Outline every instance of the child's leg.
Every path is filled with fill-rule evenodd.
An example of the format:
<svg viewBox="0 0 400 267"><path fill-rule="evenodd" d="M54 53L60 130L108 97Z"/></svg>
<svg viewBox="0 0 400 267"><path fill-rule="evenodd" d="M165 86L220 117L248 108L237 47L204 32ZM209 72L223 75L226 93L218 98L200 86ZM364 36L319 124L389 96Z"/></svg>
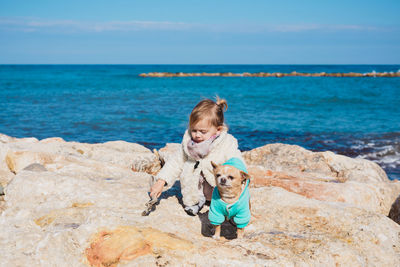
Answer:
<svg viewBox="0 0 400 267"><path fill-rule="evenodd" d="M197 193L199 197L198 200L199 201L197 204L190 206L185 206L185 208L184 208L187 213L191 215L197 215L204 205L206 201L206 197L204 196L203 189L203 183L202 178L199 182L198 189Z"/></svg>
<svg viewBox="0 0 400 267"><path fill-rule="evenodd" d="M213 188L204 178L203 187L203 193L205 197L205 198L207 201L211 201L213 189Z"/></svg>

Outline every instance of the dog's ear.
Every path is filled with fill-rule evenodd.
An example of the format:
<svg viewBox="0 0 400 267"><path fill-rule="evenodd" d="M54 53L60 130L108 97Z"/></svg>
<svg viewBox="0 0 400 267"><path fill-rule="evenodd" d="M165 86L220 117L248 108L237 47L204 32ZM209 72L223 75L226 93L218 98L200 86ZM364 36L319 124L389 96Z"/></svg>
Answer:
<svg viewBox="0 0 400 267"><path fill-rule="evenodd" d="M242 179L242 183L246 182L249 178L250 180L250 175L242 171L240 171Z"/></svg>
<svg viewBox="0 0 400 267"><path fill-rule="evenodd" d="M211 164L214 170L218 167L217 163L216 165L212 160L211 163Z"/></svg>

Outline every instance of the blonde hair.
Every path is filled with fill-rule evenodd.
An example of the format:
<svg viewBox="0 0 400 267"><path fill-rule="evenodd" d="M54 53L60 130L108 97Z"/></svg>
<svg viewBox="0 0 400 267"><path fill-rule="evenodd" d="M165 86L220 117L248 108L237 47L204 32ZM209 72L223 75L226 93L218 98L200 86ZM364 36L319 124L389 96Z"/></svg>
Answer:
<svg viewBox="0 0 400 267"><path fill-rule="evenodd" d="M227 101L225 99L221 99L217 96L215 101L209 99L205 99L199 102L193 109L190 115L189 122L189 130L197 123L204 118L208 118L211 125L217 127L224 126L224 111L226 111L228 107Z"/></svg>

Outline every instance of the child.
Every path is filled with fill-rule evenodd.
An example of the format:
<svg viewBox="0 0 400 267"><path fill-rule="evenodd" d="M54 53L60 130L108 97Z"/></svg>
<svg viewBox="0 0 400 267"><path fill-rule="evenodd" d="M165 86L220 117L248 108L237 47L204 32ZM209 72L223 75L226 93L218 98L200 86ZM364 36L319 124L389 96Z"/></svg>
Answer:
<svg viewBox="0 0 400 267"><path fill-rule="evenodd" d="M211 201L213 187L216 187L211 161L217 164L222 164L232 157L236 157L243 160L241 153L238 148L237 140L231 135L227 133L227 128L224 122L224 112L227 108L227 104L226 100L217 98L217 102L207 99L201 101L195 106L190 115L189 123L189 127L185 132L181 145L181 149L169 160L165 164L155 178L156 181L151 188L150 193L151 197L159 197L162 191L171 187L177 178L180 178L183 201L185 211L191 215L196 215L204 205L206 200Z"/></svg>

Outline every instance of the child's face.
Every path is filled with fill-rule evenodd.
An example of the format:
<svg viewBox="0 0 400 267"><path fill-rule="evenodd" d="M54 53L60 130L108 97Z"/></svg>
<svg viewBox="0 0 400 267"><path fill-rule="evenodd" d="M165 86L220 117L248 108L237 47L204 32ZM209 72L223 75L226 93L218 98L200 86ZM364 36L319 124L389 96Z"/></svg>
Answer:
<svg viewBox="0 0 400 267"><path fill-rule="evenodd" d="M207 140L214 135L219 135L220 133L221 127L216 127L210 124L209 120L207 119L202 119L194 125L193 126L190 130L191 136L193 141L197 143Z"/></svg>

